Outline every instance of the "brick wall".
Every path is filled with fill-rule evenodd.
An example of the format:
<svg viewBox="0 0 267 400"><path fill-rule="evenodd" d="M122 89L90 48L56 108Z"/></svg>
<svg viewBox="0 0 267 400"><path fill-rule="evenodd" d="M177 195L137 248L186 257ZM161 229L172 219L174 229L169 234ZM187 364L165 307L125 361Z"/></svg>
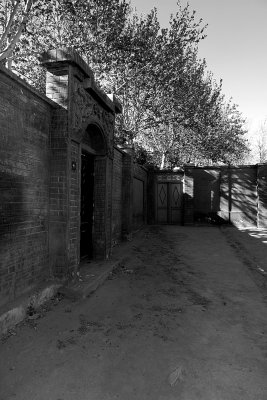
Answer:
<svg viewBox="0 0 267 400"><path fill-rule="evenodd" d="M133 209L133 151L130 147L129 149L125 148L123 156L123 162L122 169L123 167L122 180L122 205L123 203L122 212L122 235L123 239L127 238L131 233L133 229L132 223Z"/></svg>
<svg viewBox="0 0 267 400"><path fill-rule="evenodd" d="M50 167L49 150L49 134L53 109L52 104L7 70L0 68L0 119L1 133L0 138L1 142L0 151L0 207L0 304L12 299L49 275L48 240L49 185L49 171Z"/></svg>
<svg viewBox="0 0 267 400"><path fill-rule="evenodd" d="M112 239L113 243L118 242L122 239L122 177L123 171L122 173L123 159L123 152L116 148L114 149L113 170L113 179L112 202Z"/></svg>
<svg viewBox="0 0 267 400"><path fill-rule="evenodd" d="M156 217L155 213L156 207L156 200L155 179L155 173L151 168L148 172L147 177L147 210L146 215L148 224L155 224Z"/></svg>
<svg viewBox="0 0 267 400"><path fill-rule="evenodd" d="M67 262L67 256L65 250L67 239L66 232L68 212L68 194L67 190L68 186L68 177L67 173L68 161L68 150L67 127L66 121L67 115L64 109L59 108L54 111L51 125L50 146L50 190L49 194L50 200L49 235L49 250L50 266L53 276L61 277L64 275Z"/></svg>
<svg viewBox="0 0 267 400"><path fill-rule="evenodd" d="M80 193L80 157L81 159L80 150L80 146L78 142L71 141L70 148L70 153L68 170L70 171L69 180L69 205L68 228L67 232L69 233L68 241L69 243L69 269L72 273L76 268L79 263L80 259Z"/></svg>
<svg viewBox="0 0 267 400"><path fill-rule="evenodd" d="M105 227L106 241L106 245L105 254L106 258L109 258L111 254L112 240L112 203L113 181L113 161L111 158L107 158L106 163L106 185L105 189L106 193L106 220L104 225Z"/></svg>
<svg viewBox="0 0 267 400"><path fill-rule="evenodd" d="M146 169L138 164L134 163L133 166L133 230L137 230L145 224L147 220L147 184L148 174Z"/></svg>
<svg viewBox="0 0 267 400"><path fill-rule="evenodd" d="M112 242L116 243L123 239L127 238L133 230L139 229L142 225L146 223L147 217L147 186L148 174L146 169L139 165L133 162L133 158L132 149L126 149L122 150L115 147L114 151L112 189Z"/></svg>
<svg viewBox="0 0 267 400"><path fill-rule="evenodd" d="M103 227L105 226L106 214L106 165L107 161L105 157L97 157L95 161L95 172L94 195L95 199L94 214L94 221L93 242L94 254L96 258L103 257L106 251L106 233Z"/></svg>
<svg viewBox="0 0 267 400"><path fill-rule="evenodd" d="M122 237L122 233L131 234L133 227L133 185L134 180L142 183L143 191L142 208L142 222L146 218L146 171L134 164L132 154L118 149L113 149L114 119L120 108L116 98L112 100L101 92L94 85L92 72L74 52L51 51L53 54L44 57L44 65L48 68L47 77L47 97L41 95L14 75L3 68L0 72L0 124L1 128L0 169L0 305L29 289L48 277L58 277L64 279L73 275L79 266L80 256L81 151L86 151L94 157L94 189L93 256L101 259L109 257L113 241L119 241ZM89 141L84 140L87 132L91 135ZM89 76L85 83L80 83Z"/></svg>

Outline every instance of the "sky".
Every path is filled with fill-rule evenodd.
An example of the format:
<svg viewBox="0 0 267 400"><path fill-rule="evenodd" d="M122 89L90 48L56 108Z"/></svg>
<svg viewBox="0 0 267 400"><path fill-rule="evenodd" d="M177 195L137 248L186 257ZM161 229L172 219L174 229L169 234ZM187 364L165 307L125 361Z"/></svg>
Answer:
<svg viewBox="0 0 267 400"><path fill-rule="evenodd" d="M206 31L207 36L199 45L199 56L206 59L208 68L213 74L216 80L223 79L223 92L228 100L232 98L234 103L238 104L239 110L248 122L247 126L250 132L256 131L263 119L267 119L267 0L188 0L190 8L196 11L196 19L203 19L204 24L208 24ZM170 14L175 14L177 10L177 0L131 0L131 5L140 14L145 14L155 7L158 11L158 18L162 27L168 27ZM187 5L187 0L181 0L183 6Z"/></svg>

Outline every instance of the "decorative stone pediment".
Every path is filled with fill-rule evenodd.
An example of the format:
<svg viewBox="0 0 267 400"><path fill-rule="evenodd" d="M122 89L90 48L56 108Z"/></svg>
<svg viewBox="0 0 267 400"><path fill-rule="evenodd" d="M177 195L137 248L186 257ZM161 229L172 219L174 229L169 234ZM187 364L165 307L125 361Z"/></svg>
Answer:
<svg viewBox="0 0 267 400"><path fill-rule="evenodd" d="M93 98L92 94L86 91L83 86L81 82L75 81L73 87L73 93L71 102L72 106L71 129L75 135L79 135L84 132L87 127L89 123L95 122L102 130L105 137L106 144L107 148L107 154L111 157L113 157L113 142L114 132L115 116L113 113L106 110Z"/></svg>
<svg viewBox="0 0 267 400"><path fill-rule="evenodd" d="M42 63L47 69L47 96L62 107L68 111L68 134L77 141L81 141L88 125L92 124L97 126L103 136L105 143L103 150L107 153L109 157L113 157L113 140L114 136L115 114L122 113L122 108L120 103L114 95L107 95L99 88L95 82L93 72L81 57L71 48L49 50L42 55Z"/></svg>

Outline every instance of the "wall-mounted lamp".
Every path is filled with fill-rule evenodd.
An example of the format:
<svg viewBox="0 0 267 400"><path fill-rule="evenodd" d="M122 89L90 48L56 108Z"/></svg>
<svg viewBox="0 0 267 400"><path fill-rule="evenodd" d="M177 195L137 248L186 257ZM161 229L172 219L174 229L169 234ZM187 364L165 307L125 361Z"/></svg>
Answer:
<svg viewBox="0 0 267 400"><path fill-rule="evenodd" d="M71 163L71 167L72 171L76 171L77 165L76 161L72 161Z"/></svg>

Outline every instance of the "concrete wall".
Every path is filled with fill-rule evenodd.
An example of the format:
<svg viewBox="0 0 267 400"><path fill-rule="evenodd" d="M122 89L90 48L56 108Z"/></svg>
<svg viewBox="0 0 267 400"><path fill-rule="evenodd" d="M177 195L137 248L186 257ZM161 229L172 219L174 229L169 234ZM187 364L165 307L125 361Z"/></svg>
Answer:
<svg viewBox="0 0 267 400"><path fill-rule="evenodd" d="M236 226L240 227L257 226L257 166L249 166L251 167L222 168L221 201L219 214L225 221L230 220L230 222Z"/></svg>
<svg viewBox="0 0 267 400"><path fill-rule="evenodd" d="M257 226L262 227L266 226L267 208L266 186L265 183L267 169L265 165L254 165L256 166L224 167L220 167L216 168L212 167L185 167L185 186L192 186L191 194L193 201L189 206L185 205L184 213L191 216L191 220L195 222L231 223L238 227L248 227Z"/></svg>
<svg viewBox="0 0 267 400"><path fill-rule="evenodd" d="M204 169L196 169L193 171L194 185L194 195L193 199L194 215L196 219L202 218L202 215L215 214L220 210L220 170L212 169Z"/></svg>
<svg viewBox="0 0 267 400"><path fill-rule="evenodd" d="M4 68L0 68L0 117L1 135L0 158L0 291L0 304L12 299L49 275L48 230L50 157L50 131L54 110L54 105Z"/></svg>
<svg viewBox="0 0 267 400"><path fill-rule="evenodd" d="M265 164L259 164L257 168L257 178L258 200L258 227L263 228L267 228L267 165Z"/></svg>

